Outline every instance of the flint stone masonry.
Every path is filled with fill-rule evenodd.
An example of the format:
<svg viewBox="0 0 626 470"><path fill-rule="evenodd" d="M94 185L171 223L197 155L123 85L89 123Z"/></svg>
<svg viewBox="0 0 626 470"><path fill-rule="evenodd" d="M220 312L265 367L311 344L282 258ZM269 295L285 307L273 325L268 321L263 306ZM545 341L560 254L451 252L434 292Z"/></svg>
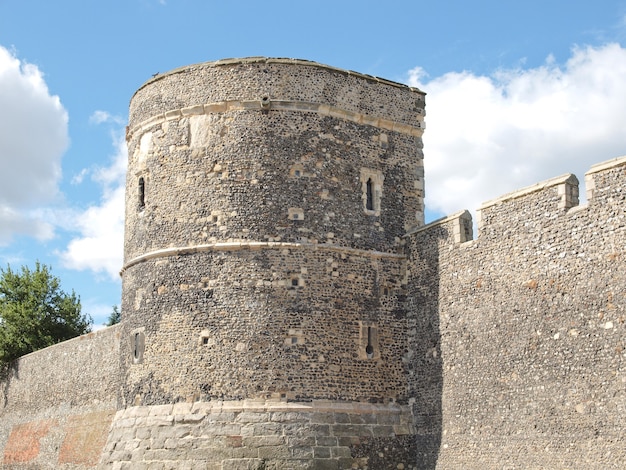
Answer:
<svg viewBox="0 0 626 470"><path fill-rule="evenodd" d="M160 75L146 82L135 94L131 102L129 128L167 112L196 107L208 103L218 103L228 101L241 102L269 98L270 104L276 100L288 100L293 102L316 103L340 109L347 113L357 113L374 118L385 118L415 127L422 127L424 112L424 93L405 94L409 88L402 84L367 75L335 68L304 60L254 57L245 59L224 60L182 67Z"/></svg>
<svg viewBox="0 0 626 470"><path fill-rule="evenodd" d="M585 179L593 189L587 205L579 207L563 201L573 200L578 192L576 177L568 175L541 183L482 205L478 239L467 241L456 237L471 222L465 212L418 229L408 236L409 297L415 302L415 316L435 319L421 335L426 343L410 348L418 358L440 371L441 383L425 387L417 377L413 385L415 397L441 390L441 418L429 424L430 429L441 436L437 468L578 468L617 469L626 466L624 421L626 417L625 325L626 317L626 284L624 254L626 243L626 156L593 167Z"/></svg>
<svg viewBox="0 0 626 470"><path fill-rule="evenodd" d="M379 455L386 446L396 450L385 466L415 465L413 434L406 424L413 420L407 378L409 360L403 287L405 279L402 237L407 229L423 225L423 185L422 142L424 93L414 88L305 61L257 58L195 65L158 76L141 87L132 99L127 139L129 148L122 306L124 317L122 406L156 407L185 402L215 403L273 399L295 404L284 417L285 425L266 409L253 415L264 430L260 437L240 435L240 423L230 422L212 426L211 464L231 468L351 468L364 468L370 456ZM305 405L312 400L332 400L347 405L400 407L404 424L395 430L392 423L317 423L318 408ZM197 448L191 455L176 453L182 442L167 440L145 460L207 460ZM350 437L353 446L317 443L294 449L293 438ZM154 426L178 426L167 416L149 420ZM143 336L140 361L132 339L140 331ZM115 447L109 462L130 460Z"/></svg>
<svg viewBox="0 0 626 470"><path fill-rule="evenodd" d="M410 398L406 392L406 325L401 303L402 271L398 259L379 259L321 251L303 252L297 249L266 250L221 252L201 257L186 256L142 262L125 271L125 281L132 285L146 286L147 290L127 291L125 300L133 310L128 315L127 326L131 330L145 325L145 347L142 364L133 364L133 356L129 350L124 360L128 371L125 403L158 404L190 399L285 398L294 399L325 398L407 402ZM378 360L363 360L360 356L360 321L369 321L379 326ZM383 282L399 289L383 297L376 285ZM299 330L301 340L295 343L285 342L294 330ZM364 312L356 318L354 312Z"/></svg>
<svg viewBox="0 0 626 470"><path fill-rule="evenodd" d="M531 469L625 469L626 373L626 269L626 156L594 165L584 177L588 203L580 206L578 180L573 174L556 177L487 202L478 209L476 238L470 213L465 210L423 225L424 177L422 147L424 92L392 82L301 60L252 58L196 64L154 77L139 89L131 101L127 141L129 149L121 324L23 357L10 366L1 383L0 436L1 468L278 470Z"/></svg>
<svg viewBox="0 0 626 470"><path fill-rule="evenodd" d="M7 368L0 384L2 390L0 416L0 449L2 449L2 468L91 468L97 464L107 439L109 429L117 408L120 372L119 364L120 326L113 326L50 347L24 356Z"/></svg>
<svg viewBox="0 0 626 470"><path fill-rule="evenodd" d="M402 237L406 227L423 225L421 134L423 118L423 92L405 86L304 61L255 58L194 65L156 77L140 88L131 101L128 141L129 153L122 302L127 334L145 327L145 348L141 363L135 363L127 345L121 359L126 376L122 403L148 405L188 400L264 398L357 400L406 403L406 328L403 311ZM371 361L361 359L361 326L363 320L378 325L380 350ZM378 198L376 211L365 210L363 175L374 175ZM145 205L137 207L138 178L145 180ZM379 293L382 284L398 288L382 300ZM290 331L296 329L302 333L292 344ZM398 126L381 125L381 119L402 124Z"/></svg>

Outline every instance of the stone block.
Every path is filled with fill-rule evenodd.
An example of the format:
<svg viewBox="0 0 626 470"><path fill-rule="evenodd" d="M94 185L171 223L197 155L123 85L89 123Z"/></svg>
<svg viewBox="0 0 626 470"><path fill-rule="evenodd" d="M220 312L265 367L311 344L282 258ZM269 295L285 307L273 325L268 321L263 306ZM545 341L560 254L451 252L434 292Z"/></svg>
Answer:
<svg viewBox="0 0 626 470"><path fill-rule="evenodd" d="M290 452L292 457L299 459L312 459L314 454L312 446L295 446L289 445Z"/></svg>
<svg viewBox="0 0 626 470"><path fill-rule="evenodd" d="M205 419L205 415L198 413L189 413L185 414L179 414L174 416L175 420L177 424L182 423L186 424L189 423L199 423Z"/></svg>
<svg viewBox="0 0 626 470"><path fill-rule="evenodd" d="M337 438L337 442L339 446L357 446L361 444L361 438L358 436L342 436Z"/></svg>
<svg viewBox="0 0 626 470"><path fill-rule="evenodd" d="M392 437L395 435L394 432L394 426L388 425L384 425L380 426L371 426L369 430L370 434L376 437Z"/></svg>
<svg viewBox="0 0 626 470"><path fill-rule="evenodd" d="M246 412L242 412L235 418L235 422L240 423L256 423L265 422L269 420L267 414L263 413Z"/></svg>
<svg viewBox="0 0 626 470"><path fill-rule="evenodd" d="M145 427L160 427L169 426L173 425L174 421L174 417L165 415L157 415L155 416L151 415L146 418Z"/></svg>
<svg viewBox="0 0 626 470"><path fill-rule="evenodd" d="M329 447L313 447L313 452L315 460L316 459L322 459L331 458L331 448Z"/></svg>
<svg viewBox="0 0 626 470"><path fill-rule="evenodd" d="M281 446L285 444L286 440L286 436L254 436L252 437L247 437L243 438L243 445L247 447L253 447L276 446Z"/></svg>
<svg viewBox="0 0 626 470"><path fill-rule="evenodd" d="M248 459L231 459L223 460L221 464L220 470L266 470L265 461L261 459L254 459L250 458Z"/></svg>
<svg viewBox="0 0 626 470"><path fill-rule="evenodd" d="M306 436L298 436L294 437L290 436L287 436L287 443L290 447L299 446L312 446L316 445L316 436L312 435Z"/></svg>
<svg viewBox="0 0 626 470"><path fill-rule="evenodd" d="M335 447L331 448L331 456L334 458L350 458L351 456L351 451L349 447Z"/></svg>
<svg viewBox="0 0 626 470"><path fill-rule="evenodd" d="M317 459L313 461L312 460L310 468L312 470L339 470L339 461L332 459Z"/></svg>
<svg viewBox="0 0 626 470"><path fill-rule="evenodd" d="M340 424L332 426L332 434L336 436L372 436L372 426L368 425L341 424ZM374 428L378 428L375 425Z"/></svg>
<svg viewBox="0 0 626 470"><path fill-rule="evenodd" d="M312 413L311 418L311 423L316 424L333 424L337 422L336 420L335 413L329 412L324 413Z"/></svg>
<svg viewBox="0 0 626 470"><path fill-rule="evenodd" d="M173 409L173 405L167 404L163 405L156 405L149 407L149 416L171 416L172 414Z"/></svg>
<svg viewBox="0 0 626 470"><path fill-rule="evenodd" d="M287 422L291 423L296 422L309 422L309 417L307 414L290 412L275 412L271 414L270 420L276 422Z"/></svg>
<svg viewBox="0 0 626 470"><path fill-rule="evenodd" d="M260 423L254 425L253 430L254 428L253 435L257 436L272 435L282 435L283 429L283 425L276 423ZM288 434L291 435L291 433Z"/></svg>
<svg viewBox="0 0 626 470"><path fill-rule="evenodd" d="M289 449L283 445L278 446L266 446L258 448L258 457L262 459L268 459L266 460L277 459L283 459L281 460L289 459L290 457Z"/></svg>

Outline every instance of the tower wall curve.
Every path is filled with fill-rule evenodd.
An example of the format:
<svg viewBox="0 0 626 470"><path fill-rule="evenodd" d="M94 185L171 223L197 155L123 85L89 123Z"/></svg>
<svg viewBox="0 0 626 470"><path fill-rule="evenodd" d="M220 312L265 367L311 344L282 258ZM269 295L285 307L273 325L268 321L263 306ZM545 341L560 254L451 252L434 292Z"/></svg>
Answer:
<svg viewBox="0 0 626 470"><path fill-rule="evenodd" d="M182 401L243 403L247 400L275 400L286 403L370 403L398 417L395 425L370 423L351 437L358 440L379 433L386 444L412 440L408 378L408 322L405 308L402 236L407 229L423 224L423 185L422 144L424 94L418 89L305 61L254 58L193 65L155 77L139 89L131 101L127 139L129 154L126 195L125 255L123 271L122 305L126 340L122 342L122 406L171 405ZM368 441L367 450L379 454L377 445Z"/></svg>

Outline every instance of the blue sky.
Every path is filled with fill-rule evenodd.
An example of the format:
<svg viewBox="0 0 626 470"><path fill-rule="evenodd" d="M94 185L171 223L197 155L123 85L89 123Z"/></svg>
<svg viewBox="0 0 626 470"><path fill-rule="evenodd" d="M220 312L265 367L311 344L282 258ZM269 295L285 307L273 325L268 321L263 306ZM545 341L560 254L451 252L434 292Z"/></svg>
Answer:
<svg viewBox="0 0 626 470"><path fill-rule="evenodd" d="M120 299L121 284L117 274L122 262L123 182L126 156L123 139L129 101L135 90L153 74L185 65L231 57L260 56L303 58L418 86L428 93L425 142L427 209L428 219L466 208L474 211L485 199L570 171L581 179L591 164L626 154L626 1L533 0L523 1L311 1L111 0L0 0L0 266L34 265L36 259L51 266L67 291L74 289L81 297L85 309L99 326Z"/></svg>

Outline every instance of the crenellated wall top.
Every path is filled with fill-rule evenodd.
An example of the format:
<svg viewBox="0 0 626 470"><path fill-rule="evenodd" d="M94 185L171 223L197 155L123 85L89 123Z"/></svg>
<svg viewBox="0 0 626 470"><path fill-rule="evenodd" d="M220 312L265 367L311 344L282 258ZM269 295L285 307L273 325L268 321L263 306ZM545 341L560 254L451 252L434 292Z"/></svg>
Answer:
<svg viewBox="0 0 626 470"><path fill-rule="evenodd" d="M574 174L565 174L506 194L500 197L485 202L477 209L476 218L479 239L486 237L496 239L504 234L519 230L525 227L545 225L562 216L574 215L584 211L588 213L586 217L601 220L607 206L615 206L619 209L608 212L623 214L626 210L623 201L626 196L626 155L593 165L585 175L585 182L587 193L587 204L579 207L579 180ZM417 236L445 225L453 227L448 243L462 243L472 239L466 235L470 233L466 228L471 222L471 216L466 210L434 221L424 226L407 233L407 237Z"/></svg>

